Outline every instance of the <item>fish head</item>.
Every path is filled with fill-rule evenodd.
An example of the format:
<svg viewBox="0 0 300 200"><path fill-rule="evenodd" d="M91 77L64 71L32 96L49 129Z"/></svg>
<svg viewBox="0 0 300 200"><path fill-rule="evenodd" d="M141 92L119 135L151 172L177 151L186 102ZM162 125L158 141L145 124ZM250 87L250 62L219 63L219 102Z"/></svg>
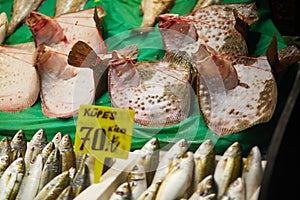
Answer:
<svg viewBox="0 0 300 200"><path fill-rule="evenodd" d="M69 134L65 134L62 138L59 145L60 149L68 149L73 147L72 139L70 135Z"/></svg>
<svg viewBox="0 0 300 200"><path fill-rule="evenodd" d="M33 135L32 140L33 142L46 143L47 143L47 137L45 132L44 129L40 129Z"/></svg>
<svg viewBox="0 0 300 200"><path fill-rule="evenodd" d="M151 151L155 151L159 150L159 142L158 138L154 137L152 138L143 146L141 150L144 151L142 150Z"/></svg>
<svg viewBox="0 0 300 200"><path fill-rule="evenodd" d="M11 146L18 146L26 144L26 138L25 134L23 130L19 130L13 137L11 141Z"/></svg>
<svg viewBox="0 0 300 200"><path fill-rule="evenodd" d="M132 167L131 171L128 174L128 179L131 181L135 181L142 180L146 179L146 174L144 166L140 164L136 164Z"/></svg>

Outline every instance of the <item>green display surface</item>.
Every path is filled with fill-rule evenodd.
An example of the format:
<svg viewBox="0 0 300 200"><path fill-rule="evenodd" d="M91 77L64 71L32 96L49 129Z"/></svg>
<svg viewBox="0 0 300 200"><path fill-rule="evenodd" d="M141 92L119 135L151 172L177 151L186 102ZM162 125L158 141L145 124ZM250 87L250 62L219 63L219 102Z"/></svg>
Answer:
<svg viewBox="0 0 300 200"><path fill-rule="evenodd" d="M287 82L282 88L279 87L278 103L273 117L269 122L257 125L239 133L229 135L220 137L209 130L206 125L200 113L198 105L195 98L193 113L189 118L174 126L162 128L151 128L145 127L135 124L132 139L131 150L139 148L152 137L157 137L162 146L172 143L182 138L186 138L191 144L190 149L194 150L206 139L212 139L215 144L217 154L223 153L226 148L234 142L237 141L241 143L245 155L254 144L265 148L268 145L273 132L276 126L287 96L289 86ZM130 29L137 28L141 24L142 18L139 14L139 8L140 0L105 0L95 1L89 0L84 8L89 8L99 5L103 5L106 15L103 20L104 30L102 34L104 38L109 50L118 49L130 44L138 44L139 52L138 60L153 60L161 58L164 54L161 36L156 24L154 31L147 34L142 34L130 31ZM6 136L12 137L19 129L23 129L29 141L32 136L38 129L42 128L46 131L49 141L59 130L64 134L70 134L74 140L76 128L76 117L66 119L50 118L45 117L42 113L40 98L32 107L18 113L0 112L0 139ZM255 56L264 55L273 35L277 35L279 50L287 45L286 44L270 18L270 10L266 1L257 1L259 12L259 21L254 24L251 28L247 39L251 55ZM23 25L12 35L6 39L5 44L14 44L33 41L32 34L27 26ZM176 0L175 6L171 9L170 13L176 13L183 15L190 12L195 4L196 0ZM41 7L38 11L49 16L53 16L55 4L55 0L45 0ZM10 19L10 12L13 2L12 0L0 0L0 12L5 11ZM96 105L111 106L107 91L102 97L96 100ZM223 3L249 2L251 1L224 0ZM288 82L293 82L290 76ZM290 72L292 77L294 73Z"/></svg>

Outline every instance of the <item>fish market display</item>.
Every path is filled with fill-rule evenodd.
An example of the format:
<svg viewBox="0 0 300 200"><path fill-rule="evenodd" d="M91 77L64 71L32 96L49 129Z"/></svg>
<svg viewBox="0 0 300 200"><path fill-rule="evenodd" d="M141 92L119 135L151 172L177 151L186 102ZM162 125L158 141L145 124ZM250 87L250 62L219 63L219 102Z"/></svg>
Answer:
<svg viewBox="0 0 300 200"><path fill-rule="evenodd" d="M7 16L5 12L1 12L3 13L0 13L0 44L2 44L4 42L6 35L8 27L8 20Z"/></svg>
<svg viewBox="0 0 300 200"><path fill-rule="evenodd" d="M56 148L53 141L48 141L44 129L39 129L27 143L24 130L19 130L11 139L3 138L0 142L0 199L16 199L20 200L49 199L63 198L68 199L73 199L77 196L84 190L92 184L90 177L90 172L88 164L89 155L87 154L77 156L83 159L74 160L73 153L75 155L72 144L73 142L68 134L63 134L59 131L55 140L60 143ZM79 167L75 167L75 162L78 162ZM57 139L61 136L61 140Z"/></svg>
<svg viewBox="0 0 300 200"><path fill-rule="evenodd" d="M24 43L12 45L0 45L0 111L9 112L19 112L31 107L36 101L38 97L40 89L40 80L36 69L34 64L35 62L35 52L36 48L33 42Z"/></svg>
<svg viewBox="0 0 300 200"><path fill-rule="evenodd" d="M143 15L143 19L140 28L138 28L138 30L147 31L152 30L160 14L167 13L174 5L176 0L142 0L140 6L140 14Z"/></svg>
<svg viewBox="0 0 300 200"><path fill-rule="evenodd" d="M88 0L58 0L56 1L55 10L55 15L57 16L68 13L76 12L82 10L83 10L84 7L87 1Z"/></svg>
<svg viewBox="0 0 300 200"><path fill-rule="evenodd" d="M52 118L58 117L63 118L67 118L76 115L81 104L92 104L96 94L96 80L94 80L94 70L87 67L73 67L67 63L68 54L74 44L78 41L83 41L89 44L97 54L105 53L106 49L101 35L96 25L105 14L102 7L97 7L94 9L87 9L73 13L69 13L53 17L49 17L37 12L31 12L31 16L25 20L31 31L38 49L37 64L39 74L41 79L41 90L40 95L42 103L42 111L45 116Z"/></svg>
<svg viewBox="0 0 300 200"><path fill-rule="evenodd" d="M205 139L194 153L185 148L186 141L180 140L175 143L165 151L161 151L162 155L159 161L159 164L155 170L156 177L150 184L144 182L146 181L144 168L139 164L140 158L145 155L140 150L149 145L149 143L133 152L138 157L133 161L131 170L128 171L126 176L120 184L110 186L116 189L110 193L104 195L109 195L110 199L149 200L181 199L190 200L202 199L211 200L227 200L231 199L242 200L258 199L259 190L263 175L262 160L260 156L260 151L257 146L253 146L246 158L242 157L241 145L237 142L232 143L225 151L222 155L215 155L214 145L210 139ZM139 187L144 189L138 192L140 195L136 198L136 191ZM88 197L79 195L79 199L83 199ZM199 174L203 174L201 178L196 178ZM156 137L148 141L156 141ZM103 196L97 196L97 199L101 199ZM161 168L167 169L162 173ZM101 180L99 187L102 187ZM246 195L248 190L250 194ZM91 191L95 191L94 187Z"/></svg>
<svg viewBox="0 0 300 200"><path fill-rule="evenodd" d="M277 85L270 65L266 56L257 57L245 57L248 53L248 48L244 36L244 32L241 28L251 25L258 20L257 10L255 3L239 3L237 4L231 4L213 5L198 9L191 13L183 17L169 14L159 16L162 20L160 27L166 49L179 49L188 53L198 73L196 90L198 95L198 101L202 115L207 125L211 130L219 135L224 135L238 132L257 124L269 121L274 112L277 101Z"/></svg>
<svg viewBox="0 0 300 200"><path fill-rule="evenodd" d="M12 10L11 19L10 19L8 28L7 32L7 36L8 36L14 33L17 28L21 25L30 14L33 11L37 11L44 1L45 0L14 0L13 7L12 5Z"/></svg>

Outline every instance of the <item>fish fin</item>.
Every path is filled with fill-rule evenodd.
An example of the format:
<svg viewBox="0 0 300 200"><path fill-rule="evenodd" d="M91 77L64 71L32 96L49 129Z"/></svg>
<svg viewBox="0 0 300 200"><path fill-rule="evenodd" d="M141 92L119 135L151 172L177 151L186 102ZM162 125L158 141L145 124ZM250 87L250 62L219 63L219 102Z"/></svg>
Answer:
<svg viewBox="0 0 300 200"><path fill-rule="evenodd" d="M95 22L96 26L99 31L102 36L103 34L105 29L102 19L103 17L98 15L97 8L96 6L94 10L94 14L93 18ZM104 11L104 15L106 14Z"/></svg>
<svg viewBox="0 0 300 200"><path fill-rule="evenodd" d="M77 41L73 46L70 52L69 53L68 60L68 64L69 64L76 67L86 67L93 68L97 62L98 59L100 59L95 52L89 45L82 41Z"/></svg>
<svg viewBox="0 0 300 200"><path fill-rule="evenodd" d="M277 47L278 49L277 43L277 39L276 34L274 34L270 43L266 51L266 56L269 63L273 71L276 72L279 70L279 61Z"/></svg>
<svg viewBox="0 0 300 200"><path fill-rule="evenodd" d="M243 37L246 37L247 33L248 32L250 27L244 20L240 19L238 15L238 12L235 8L233 11L236 22L235 24L235 28L238 32L242 34Z"/></svg>

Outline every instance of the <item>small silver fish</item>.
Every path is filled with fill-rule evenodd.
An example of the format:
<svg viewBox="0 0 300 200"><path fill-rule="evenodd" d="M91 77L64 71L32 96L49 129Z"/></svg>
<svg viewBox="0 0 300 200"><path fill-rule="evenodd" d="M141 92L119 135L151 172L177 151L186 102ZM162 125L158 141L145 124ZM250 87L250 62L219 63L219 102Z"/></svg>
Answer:
<svg viewBox="0 0 300 200"><path fill-rule="evenodd" d="M143 17L142 23L139 29L140 30L147 31L152 30L157 20L159 15L165 13L169 12L170 9L174 6L175 2L175 0L142 0L140 6L140 14L144 16Z"/></svg>
<svg viewBox="0 0 300 200"><path fill-rule="evenodd" d="M156 171L153 178L152 183L153 184L159 181L164 179L168 173L170 169L169 168L174 158L179 158L188 151L188 144L186 140L185 139L181 139L176 142L176 143L172 145L162 158L159 163Z"/></svg>
<svg viewBox="0 0 300 200"><path fill-rule="evenodd" d="M149 186L151 183L153 179L154 175L159 163L159 154L160 156L159 142L157 138L153 138L146 142L142 148L138 151L139 155L137 163L143 165L146 173L147 185Z"/></svg>
<svg viewBox="0 0 300 200"><path fill-rule="evenodd" d="M1 187L0 194L0 199L15 199L17 194L19 190L19 188L25 173L25 165L24 160L22 157L18 157L20 158L15 159L4 172L0 179L0 189Z"/></svg>
<svg viewBox="0 0 300 200"><path fill-rule="evenodd" d="M50 154L44 164L41 176L41 181L40 179L39 187L38 191L41 191L46 184L56 176L61 173L61 160L59 151L56 147Z"/></svg>
<svg viewBox="0 0 300 200"><path fill-rule="evenodd" d="M54 136L51 141L54 143L56 149L58 147L61 140L63 136L62 132L57 132Z"/></svg>
<svg viewBox="0 0 300 200"><path fill-rule="evenodd" d="M9 160L8 160L10 164L11 154L11 149L10 142L7 136L5 136L0 142L0 156L2 156L7 155Z"/></svg>
<svg viewBox="0 0 300 200"><path fill-rule="evenodd" d="M27 147L24 158L25 162L25 166L26 170L27 168L29 169L31 164L35 159L37 155L41 153L43 149L46 145L48 143L47 141L47 137L45 132L44 129L39 129L33 136L29 142L27 143Z"/></svg>
<svg viewBox="0 0 300 200"><path fill-rule="evenodd" d="M232 182L237 179L237 177L241 176L242 172L242 153L241 146L239 142L235 142L229 146L223 154L217 164L214 173L214 178L218 188L218 198L219 198L224 195L227 189Z"/></svg>
<svg viewBox="0 0 300 200"><path fill-rule="evenodd" d="M76 12L82 10L83 10L84 7L87 1L88 0L58 0L56 1L55 10L55 16L57 16L68 13Z"/></svg>
<svg viewBox="0 0 300 200"><path fill-rule="evenodd" d="M88 165L87 166L86 161L88 157L87 153L86 155L85 153L84 156L81 161L80 165L77 169L77 173L76 171L74 178L72 180L72 189L75 197L77 196L91 184L90 175L90 171Z"/></svg>
<svg viewBox="0 0 300 200"><path fill-rule="evenodd" d="M261 153L258 147L259 146L256 146L252 147L244 163L243 167L242 176L243 180L245 183L246 199L250 199L250 197L254 194L258 187L260 187L262 181L263 175L263 169L262 164Z"/></svg>
<svg viewBox="0 0 300 200"><path fill-rule="evenodd" d="M209 139L208 139L201 143L201 144L195 152L194 155L195 164L194 183L194 188L196 188L198 184L199 183L206 177L214 172L216 162L215 161L215 151L213 142Z"/></svg>
<svg viewBox="0 0 300 200"><path fill-rule="evenodd" d="M5 12L1 12L3 13L0 13L0 43L1 45L4 41L5 40L8 27L8 21L7 14Z"/></svg>
<svg viewBox="0 0 300 200"><path fill-rule="evenodd" d="M11 17L8 28L7 35L8 36L14 33L15 31L24 21L30 14L31 12L36 10L41 6L44 1L45 0L14 0L14 4L13 2Z"/></svg>
<svg viewBox="0 0 300 200"><path fill-rule="evenodd" d="M49 200L56 199L70 183L69 172L68 170L61 173L55 177L48 183L44 186L42 190L38 193L34 199L35 200Z"/></svg>
<svg viewBox="0 0 300 200"><path fill-rule="evenodd" d="M43 163L44 164L51 153L55 148L55 144L51 141L49 142L48 142L44 148L43 148L41 153L42 157Z"/></svg>
<svg viewBox="0 0 300 200"><path fill-rule="evenodd" d="M180 157L180 161L174 166L172 168L165 178L164 179L160 187L159 187L156 199L164 200L171 199L176 199L182 197L184 197L184 195L189 187L192 186L193 173L194 163L194 154L189 151Z"/></svg>
<svg viewBox="0 0 300 200"><path fill-rule="evenodd" d="M60 143L59 146L59 150L61 157L61 171L63 172L70 169L72 167L76 167L76 158L73 146L73 142L71 137L69 134L65 134L62 138Z"/></svg>
<svg viewBox="0 0 300 200"><path fill-rule="evenodd" d="M19 130L13 137L11 141L10 140L11 150L12 154L11 161L13 161L19 157L25 158L25 154L27 149L27 143L25 134L23 130Z"/></svg>
<svg viewBox="0 0 300 200"><path fill-rule="evenodd" d="M29 168L26 169L26 172L23 178L19 189L16 198L16 200L33 200L37 194L40 181L43 167L42 155L40 154L38 154Z"/></svg>

